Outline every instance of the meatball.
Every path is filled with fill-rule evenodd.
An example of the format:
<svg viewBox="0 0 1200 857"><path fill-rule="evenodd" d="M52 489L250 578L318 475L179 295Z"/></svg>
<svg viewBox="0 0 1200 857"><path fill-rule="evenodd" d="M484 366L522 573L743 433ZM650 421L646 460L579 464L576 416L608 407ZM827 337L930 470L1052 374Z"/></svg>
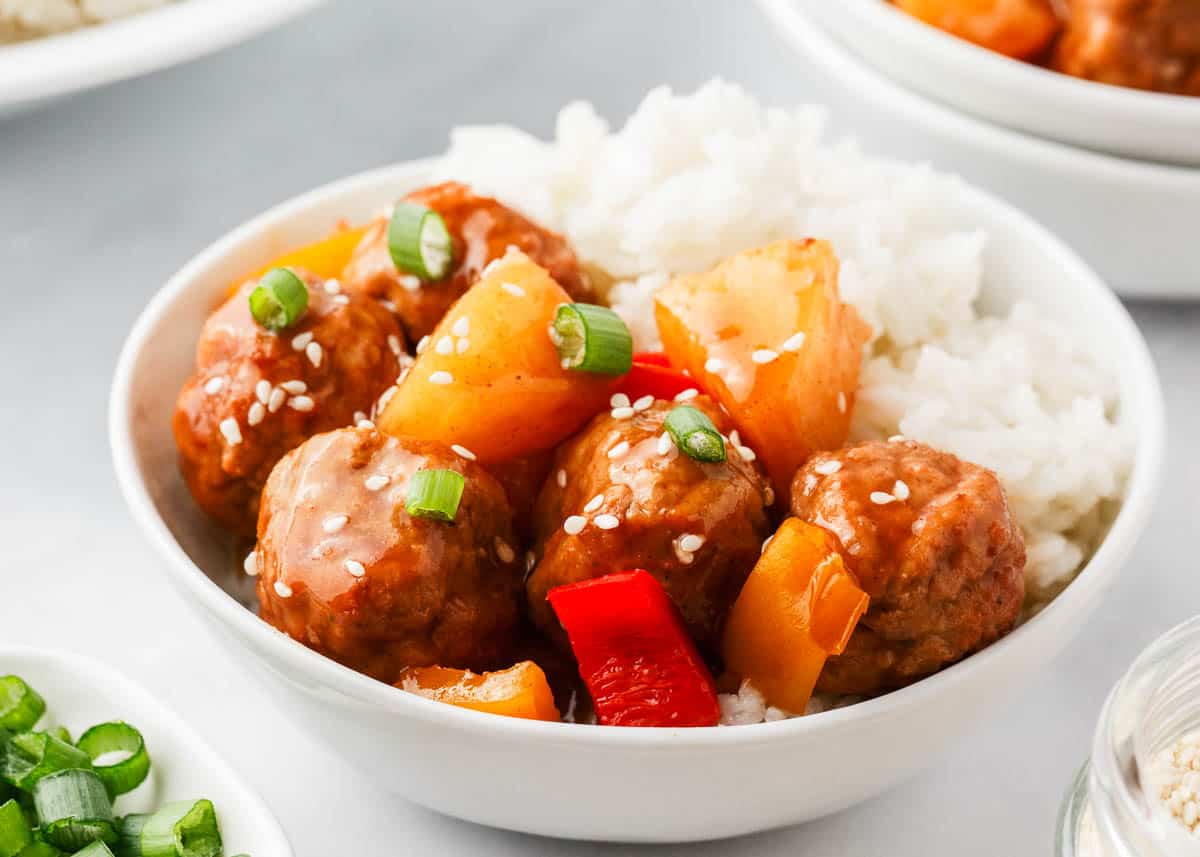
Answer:
<svg viewBox="0 0 1200 857"><path fill-rule="evenodd" d="M388 247L389 216L379 218L362 238L341 278L347 289L389 303L410 340L415 342L432 331L452 304L477 280L488 263L504 256L510 245L518 248L543 268L577 301L591 301L593 290L570 245L559 235L542 228L492 198L477 196L463 184L451 182L420 189L404 198L430 208L442 216L453 239L455 266L447 278L436 282L424 282L395 268Z"/></svg>
<svg viewBox="0 0 1200 857"><path fill-rule="evenodd" d="M527 544L533 538L533 518L537 498L544 484L552 462L552 452L542 451L523 457L500 462L488 463L486 467L503 487L513 511L515 529L523 544Z"/></svg>
<svg viewBox="0 0 1200 857"><path fill-rule="evenodd" d="M545 596L554 587L634 568L646 569L658 579L679 608L694 639L712 651L731 605L760 555L761 544L770 531L767 509L774 497L760 469L730 443L725 463L700 463L680 453L664 432L664 420L674 405L661 401L625 420L602 413L577 436L557 449L552 473L539 498L535 518L538 561L525 586L533 622L561 643L566 642ZM729 421L710 399L700 396L692 402L724 430Z"/></svg>
<svg viewBox="0 0 1200 857"><path fill-rule="evenodd" d="M910 684L986 646L1010 631L1018 619L1024 596L1025 550L1022 535L1011 515L1004 490L992 472L913 441L870 442L835 452L815 454L794 477L791 509L797 517L827 529L839 539L848 565L872 600L843 654L827 661L817 689L839 694L872 694Z"/></svg>
<svg viewBox="0 0 1200 857"><path fill-rule="evenodd" d="M336 284L303 274L310 293L308 309L296 324L276 335L257 324L249 312L248 296L256 284L247 282L206 321L197 344L196 371L179 393L173 420L182 473L197 503L221 524L240 535L253 537L262 488L272 468L284 454L312 435L354 422L356 412L369 413L378 396L397 379L403 340L394 319L375 302L359 296L338 294Z"/></svg>
<svg viewBox="0 0 1200 857"><path fill-rule="evenodd" d="M1111 84L1177 94L1200 95L1200 5L1194 0L1065 0L1068 11L1066 28L1057 46L1053 60L1054 67L1067 74Z"/></svg>
<svg viewBox="0 0 1200 857"><path fill-rule="evenodd" d="M392 684L404 667L437 665L482 670L509 665L518 627L522 569L513 546L512 514L500 484L480 466L433 442L397 439L367 427L342 429L316 436L284 457L271 474L264 492L254 559L262 618L299 641L349 667ZM424 469L451 469L465 476L465 488L453 523L408 515L406 497L411 474Z"/></svg>

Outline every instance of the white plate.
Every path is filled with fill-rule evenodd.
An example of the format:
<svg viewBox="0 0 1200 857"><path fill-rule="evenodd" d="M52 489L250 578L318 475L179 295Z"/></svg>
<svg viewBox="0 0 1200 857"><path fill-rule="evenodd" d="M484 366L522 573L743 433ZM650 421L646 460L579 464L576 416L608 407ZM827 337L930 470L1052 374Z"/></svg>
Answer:
<svg viewBox="0 0 1200 857"><path fill-rule="evenodd" d="M112 720L126 720L142 733L152 762L150 778L133 792L117 799L116 813L148 812L169 801L208 798L216 808L226 855L247 853L255 857L293 857L293 852L279 824L259 796L176 715L141 688L107 666L76 654L31 648L0 646L0 675L17 674L46 699L48 715L44 722L66 726L75 738L91 725Z"/></svg>
<svg viewBox="0 0 1200 857"><path fill-rule="evenodd" d="M162 7L88 28L0 47L0 115L31 107L40 102L174 65L227 47L273 27L318 5L324 0L180 0Z"/></svg>
<svg viewBox="0 0 1200 857"><path fill-rule="evenodd" d="M116 473L135 520L163 558L162 568L239 664L269 678L279 690L280 714L305 724L318 739L384 788L449 815L514 830L568 838L647 842L714 839L802 822L863 801L912 775L1016 694L1070 638L1118 575L1149 515L1162 467L1164 420L1160 389L1149 353L1131 318L1104 284L1054 237L1014 209L964 185L939 214L964 228L983 228L989 235L983 288L986 304L999 310L1022 298L1095 338L1121 357L1116 364L1122 422L1135 440L1134 461L1123 507L1104 541L1075 582L1039 614L992 647L908 688L847 708L781 722L684 730L605 727L517 720L444 705L382 684L325 658L264 623L253 613L252 585L222 537L197 509L179 475L170 421L178 389L192 371L197 333L230 282L284 250L319 239L343 219L366 222L383 206L428 180L430 164L417 162L350 177L287 202L230 232L183 267L151 301L129 335L118 365L110 406L110 432Z"/></svg>
<svg viewBox="0 0 1200 857"><path fill-rule="evenodd" d="M1087 81L1002 56L923 23L882 0L794 0L813 20L838 38L841 44L906 86L986 120L1078 146L1134 158L1200 166L1200 98L1156 93Z"/></svg>
<svg viewBox="0 0 1200 857"><path fill-rule="evenodd" d="M1200 169L1159 165L1096 153L985 122L905 88L866 63L804 13L798 0L760 0L760 5L810 68L818 70L827 84L825 96L841 127L854 131L868 149L905 159L929 161L1001 196L1035 217L1074 247L1120 294L1139 297L1200 298L1200 241L1196 241L1196 226L1200 221Z"/></svg>

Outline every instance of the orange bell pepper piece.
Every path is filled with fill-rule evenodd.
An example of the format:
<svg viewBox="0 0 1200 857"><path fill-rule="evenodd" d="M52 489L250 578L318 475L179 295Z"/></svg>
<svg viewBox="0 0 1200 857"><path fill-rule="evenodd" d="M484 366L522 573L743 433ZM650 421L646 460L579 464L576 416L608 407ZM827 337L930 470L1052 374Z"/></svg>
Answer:
<svg viewBox="0 0 1200 857"><path fill-rule="evenodd" d="M286 253L231 285L228 291L230 295L247 281L259 278L270 269L282 267L300 268L325 279L340 276L368 227L341 227L331 235L321 240Z"/></svg>
<svg viewBox="0 0 1200 857"><path fill-rule="evenodd" d="M752 682L770 704L796 714L804 711L828 656L842 654L861 616L866 612L869 599L851 572L845 568L836 538L825 530L796 518L787 518L773 536L740 593L729 616L723 639L723 655L727 669Z"/></svg>
<svg viewBox="0 0 1200 857"><path fill-rule="evenodd" d="M559 721L560 717L544 672L533 661L523 661L505 670L479 674L469 671L438 666L422 667L409 667L402 671L396 685L400 689L446 703L489 713L534 720Z"/></svg>

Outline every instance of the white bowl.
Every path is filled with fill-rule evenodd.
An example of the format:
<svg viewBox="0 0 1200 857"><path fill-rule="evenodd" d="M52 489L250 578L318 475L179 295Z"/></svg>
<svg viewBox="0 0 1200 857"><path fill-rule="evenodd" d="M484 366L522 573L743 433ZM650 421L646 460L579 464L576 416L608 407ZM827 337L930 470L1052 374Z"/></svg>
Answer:
<svg viewBox="0 0 1200 857"><path fill-rule="evenodd" d="M1047 140L985 122L913 92L884 75L840 42L803 11L797 0L760 0L761 7L811 68L819 70L826 86L822 95L842 127L850 128L870 147L904 159L928 161L1002 197L1040 220L1084 257L1121 294L1137 297L1200 298L1200 242L1195 241L1195 226L1200 220L1200 169L1160 165L1106 155ZM821 6L829 12L840 5L832 3Z"/></svg>
<svg viewBox="0 0 1200 857"><path fill-rule="evenodd" d="M1111 292L1066 248L1018 211L965 186L949 214L961 225L988 229L985 299L994 308L1024 297L1106 342L1119 357L1121 418L1137 438L1136 459L1123 507L1106 539L1078 579L1049 607L998 644L923 682L872 701L810 717L750 726L663 730L535 722L482 714L403 693L324 658L263 623L244 603L252 603L245 575L191 500L179 476L169 422L176 392L193 367L193 344L207 313L232 281L282 250L316 240L343 218L361 222L427 177L429 164L418 161L341 180L287 202L233 231L188 263L151 302L133 329L121 355L111 396L110 431L116 472L135 519L164 559L163 567L191 606L212 624L239 664L265 670L285 690L280 711L303 721L325 742L385 788L438 811L488 825L558 837L645 842L713 839L801 822L856 804L913 774L1000 704L1062 647L1116 576L1146 521L1156 489L1164 440L1164 415L1156 373L1139 331Z"/></svg>
<svg viewBox="0 0 1200 857"><path fill-rule="evenodd" d="M27 108L50 99L165 68L227 47L280 24L318 5L322 0L185 0L88 28L0 47L0 115Z"/></svg>
<svg viewBox="0 0 1200 857"><path fill-rule="evenodd" d="M1000 55L925 24L883 0L793 0L846 47L893 78L918 91L981 118L1058 141L1134 158L1200 166L1200 98L1142 91L1083 80Z"/></svg>
<svg viewBox="0 0 1200 857"><path fill-rule="evenodd" d="M226 854L250 853L257 857L292 857L293 852L279 824L258 795L175 713L120 673L92 659L70 653L22 647L0 646L0 674L17 674L27 681L46 700L49 722L68 727L75 736L94 724L123 719L136 726L143 735L152 762L150 777L139 788L117 800L117 813L148 812L169 801L208 798L216 808Z"/></svg>

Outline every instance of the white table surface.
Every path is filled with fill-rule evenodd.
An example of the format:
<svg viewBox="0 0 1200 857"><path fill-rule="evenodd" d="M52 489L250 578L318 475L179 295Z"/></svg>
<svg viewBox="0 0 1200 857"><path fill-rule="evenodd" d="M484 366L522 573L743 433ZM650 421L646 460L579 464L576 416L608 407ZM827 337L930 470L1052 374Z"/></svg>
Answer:
<svg viewBox="0 0 1200 857"><path fill-rule="evenodd" d="M1132 657L1160 631L1200 610L1200 572L1192 558L1200 469L1191 444L1200 432L1200 306L1135 305L1131 308L1153 347L1166 392L1171 433L1165 489L1155 516L1122 581L1065 652L960 746L911 783L859 808L807 826L712 845L653 849L578 845L498 832L447 819L373 790L359 775L292 724L276 702L231 667L159 572L159 562L131 524L111 474L104 413L111 371L123 336L147 298L190 255L239 221L288 196L346 173L442 150L453 124L508 120L545 135L560 104L574 98L592 98L608 116L623 117L653 83L692 87L714 74L735 79L778 104L817 98L809 77L752 8L739 3L625 0L567 6L553 2L399 3L394 0L345 0L272 34L223 54L0 123L0 641L50 644L108 658L176 708L261 791L288 831L300 857L352 854L518 855L631 853L863 855L1032 855L1049 853L1058 798L1086 753L1100 701Z"/></svg>

